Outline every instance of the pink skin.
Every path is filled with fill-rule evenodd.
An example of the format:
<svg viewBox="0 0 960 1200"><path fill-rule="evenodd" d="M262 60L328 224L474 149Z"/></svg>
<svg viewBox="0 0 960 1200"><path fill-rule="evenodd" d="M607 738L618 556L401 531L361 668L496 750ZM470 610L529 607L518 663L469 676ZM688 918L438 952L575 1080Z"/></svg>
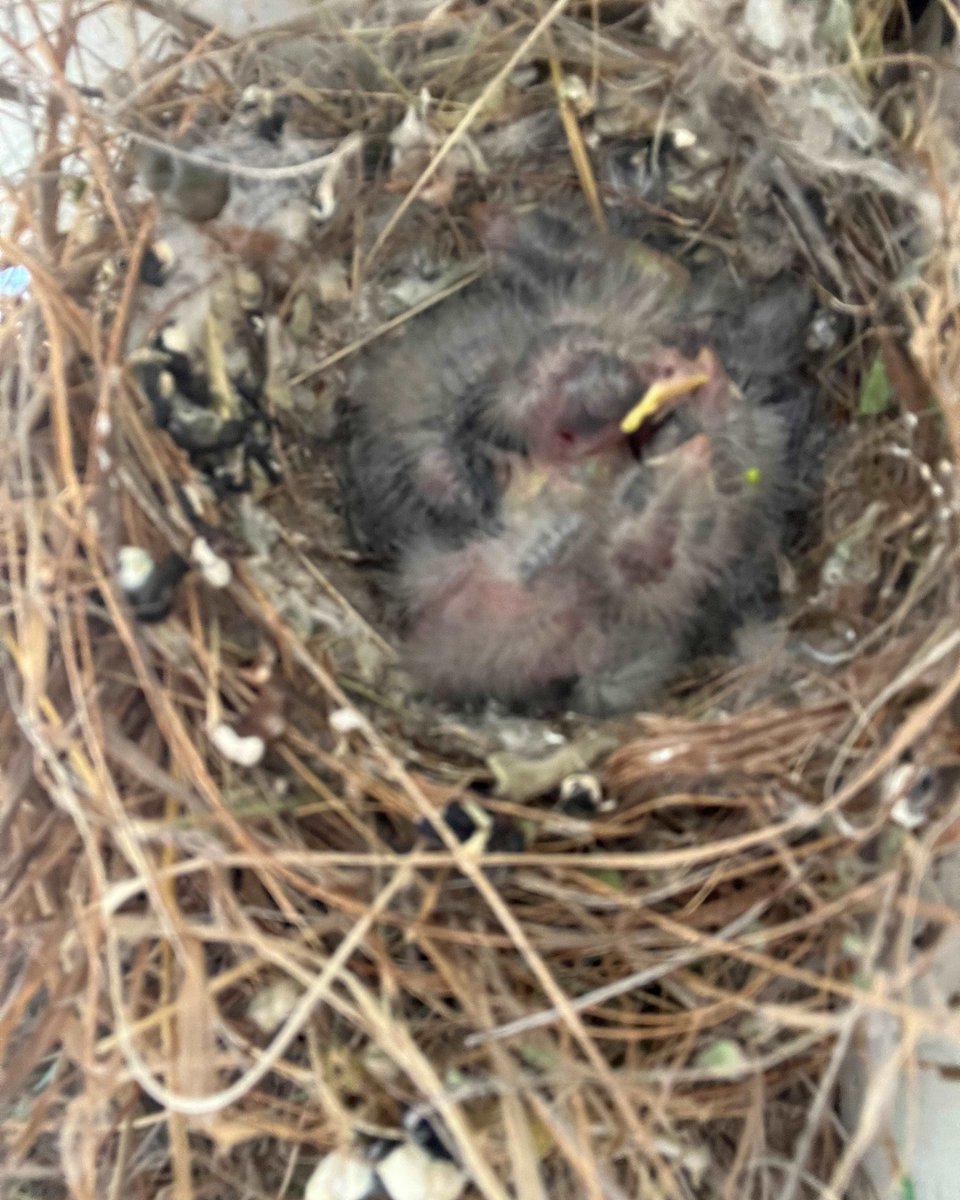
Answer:
<svg viewBox="0 0 960 1200"><path fill-rule="evenodd" d="M549 535L551 510L561 518L579 505L591 505L594 492L590 479L579 480L562 470L525 498L522 473L515 483L520 492L506 531L454 551L425 549L407 561L403 580L412 622L407 645L409 660L420 680L436 694L455 697L492 695L508 701L536 695L554 684L602 669L616 649L609 632L643 613L661 627L684 620L692 593L702 590L700 575L676 571L688 536L687 497L707 497L710 486L710 445L703 436L689 440L656 468L666 481L638 513L612 508L613 528L594 527L592 520L553 553L546 542L545 557L532 576L524 576L525 563ZM616 473L598 484L601 499L620 476ZM595 547L607 565L591 563Z"/></svg>
<svg viewBox="0 0 960 1200"><path fill-rule="evenodd" d="M583 655L594 640L588 625L590 607L582 587L568 570L548 567L541 578L526 586L515 574L525 539L509 534L488 538L459 551L424 551L410 567L404 580L411 595L412 630L407 642L408 656L415 673L434 693L451 696L495 696L505 700L521 699L581 673Z"/></svg>
<svg viewBox="0 0 960 1200"><path fill-rule="evenodd" d="M700 370L709 375L709 380L697 388L691 398L694 407L701 420L705 423L722 419L729 414L737 402L739 397L723 367L712 351L702 351L696 364L686 363L686 369Z"/></svg>
<svg viewBox="0 0 960 1200"><path fill-rule="evenodd" d="M422 494L432 503L440 507L448 507L462 501L468 495L468 491L458 473L454 464L448 454L440 447L430 447L424 450L415 467L417 483Z"/></svg>
<svg viewBox="0 0 960 1200"><path fill-rule="evenodd" d="M532 429L528 439L528 449L532 460L559 465L576 463L603 453L622 453L625 458L629 450L628 440L619 428L619 422L613 422L591 437L581 436L566 426L552 427L546 419L542 424L535 415ZM549 413L555 402L551 396L544 403L544 407Z"/></svg>
<svg viewBox="0 0 960 1200"><path fill-rule="evenodd" d="M667 577L676 564L677 521L664 520L659 526L649 531L648 535L621 535L613 547L611 561L617 571L625 579L643 588L660 582Z"/></svg>
<svg viewBox="0 0 960 1200"><path fill-rule="evenodd" d="M475 204L472 211L472 219L486 246L492 250L504 250L515 242L518 231L518 218L512 211L494 204Z"/></svg>

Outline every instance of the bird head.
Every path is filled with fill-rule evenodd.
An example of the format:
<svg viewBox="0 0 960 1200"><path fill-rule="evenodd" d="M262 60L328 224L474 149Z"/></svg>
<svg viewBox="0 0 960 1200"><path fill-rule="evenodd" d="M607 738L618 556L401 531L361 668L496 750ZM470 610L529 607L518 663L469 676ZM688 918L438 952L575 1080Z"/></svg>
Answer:
<svg viewBox="0 0 960 1200"><path fill-rule="evenodd" d="M555 463L574 463L616 447L626 448L626 439L620 428L620 420L636 400L638 384L636 372L631 364L615 353L602 347L581 347L564 345L559 337L552 346L534 359L528 372L526 434L528 450L534 459Z"/></svg>
<svg viewBox="0 0 960 1200"><path fill-rule="evenodd" d="M621 353L601 345L578 345L575 336L564 341L561 334L529 362L521 383L526 399L526 443L532 458L551 463L573 463L615 451L636 456L653 438L660 423L681 398L702 388L712 380L709 366L701 359L692 362L670 347L658 347L637 355Z"/></svg>

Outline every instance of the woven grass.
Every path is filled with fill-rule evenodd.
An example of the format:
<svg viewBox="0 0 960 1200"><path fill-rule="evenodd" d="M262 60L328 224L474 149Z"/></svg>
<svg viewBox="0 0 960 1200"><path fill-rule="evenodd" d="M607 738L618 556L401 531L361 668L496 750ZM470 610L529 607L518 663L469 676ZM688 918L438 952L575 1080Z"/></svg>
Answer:
<svg viewBox="0 0 960 1200"><path fill-rule="evenodd" d="M810 75L855 78L868 110L888 106L893 70L911 119L890 120L870 160L903 172L905 194L791 150L776 99L797 82L704 34L665 51L631 6L510 3L495 21L466 5L373 28L308 15L293 32L329 56L374 67L351 85L279 78L288 28L237 40L182 17L170 27L188 53L151 51L123 103L71 81L89 8L66 0L56 31L43 39L33 2L23 3L8 103L37 134L35 159L6 192L10 219L0 252L31 271L29 294L3 301L0 361L3 706L0 823L0 1185L9 1197L300 1196L312 1166L331 1148L400 1134L410 1109L431 1119L468 1175L468 1197L742 1200L846 1196L864 1150L885 1137L883 1097L925 1031L957 1030L955 1012L911 1003L916 961L957 916L920 898L921 881L960 833L960 803L951 787L936 787L919 828L905 830L890 814L920 771L942 781L956 758L955 698L960 687L956 457L960 446L955 159L923 57L887 43L896 5L858 5L848 47ZM157 206L129 189L137 131L188 126L202 103L225 116L248 81L289 87L326 139L395 128L422 85L435 97L436 146L408 183L364 181L317 241L314 261L347 260L352 300L401 263L423 231L457 251L472 186L443 172L479 129L542 120L549 133L521 164L485 179L488 194L582 195L597 215L618 204L563 81L574 73L609 96L628 91L634 130L657 138L672 106L690 103L705 63L735 82L745 122L775 130L791 178L819 192L829 213L817 237L792 219L793 261L850 327L821 368L836 420L823 501L792 573L784 648L675 695L662 710L606 723L556 722L588 755L612 807L592 818L563 815L551 794L507 797L492 787L493 732L420 702L398 703L342 670L333 634L301 635L239 550L223 593L189 576L167 621L138 624L115 581L120 546L186 553L192 534L176 495L192 470L151 416L125 362ZM335 525L301 524L327 502L330 461L297 453L307 416L277 432L286 480L254 502L282 522L293 559L354 631L367 630L365 594ZM726 183L718 192L645 207L651 226L735 252L744 200ZM862 1118L848 1134L834 1113L841 1066L877 1013L897 1019L898 1058L869 1082ZM319 335L301 387L328 384L384 322L347 304ZM285 729L252 769L227 762L210 741L216 724L267 702L284 711ZM457 840L440 813L468 792L497 822L520 823L523 850ZM863 380L880 361L893 397L881 416L862 415ZM547 67L526 91L510 84L512 71L532 62ZM719 148L734 180L744 149L734 137ZM228 527L232 500L204 513ZM371 637L389 660L389 629Z"/></svg>

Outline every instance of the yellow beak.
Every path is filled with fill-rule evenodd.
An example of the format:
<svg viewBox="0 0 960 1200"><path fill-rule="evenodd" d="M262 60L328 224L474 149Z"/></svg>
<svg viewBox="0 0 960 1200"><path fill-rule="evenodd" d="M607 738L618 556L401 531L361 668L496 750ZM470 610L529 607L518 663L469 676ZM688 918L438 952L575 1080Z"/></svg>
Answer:
<svg viewBox="0 0 960 1200"><path fill-rule="evenodd" d="M703 371L692 374L679 376L656 382L650 386L642 398L621 421L621 431L628 435L636 432L645 420L654 415L667 403L676 400L709 382L710 375Z"/></svg>

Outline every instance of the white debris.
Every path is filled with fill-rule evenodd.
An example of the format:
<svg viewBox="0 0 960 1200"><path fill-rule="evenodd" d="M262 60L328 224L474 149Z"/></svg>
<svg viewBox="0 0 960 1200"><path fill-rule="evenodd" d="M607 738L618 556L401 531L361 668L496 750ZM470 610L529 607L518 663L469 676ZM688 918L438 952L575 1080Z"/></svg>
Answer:
<svg viewBox="0 0 960 1200"><path fill-rule="evenodd" d="M316 221L323 222L329 220L337 210L337 187L349 162L354 161L363 148L363 138L359 132L352 132L342 142L328 157L324 171L314 193L312 210Z"/></svg>
<svg viewBox="0 0 960 1200"><path fill-rule="evenodd" d="M750 35L763 47L774 52L783 50L787 43L791 30L786 9L785 0L747 0L743 16L744 23Z"/></svg>
<svg viewBox="0 0 960 1200"><path fill-rule="evenodd" d="M571 105L578 116L583 117L590 115L594 107L594 102L587 85L579 75L571 73L563 77L558 90L561 98Z"/></svg>
<svg viewBox="0 0 960 1200"><path fill-rule="evenodd" d="M417 1145L408 1142L396 1148L378 1165L377 1174L390 1200L458 1200L466 1185L466 1175L453 1163L444 1159L433 1158ZM314 1196L309 1200L319 1200Z"/></svg>
<svg viewBox="0 0 960 1200"><path fill-rule="evenodd" d="M881 794L884 801L891 804L890 819L902 828L912 832L928 822L931 797L935 792L932 773L927 769L912 763L901 763L887 774L881 783Z"/></svg>
<svg viewBox="0 0 960 1200"><path fill-rule="evenodd" d="M285 977L263 988L253 996L248 1006L247 1015L264 1033L270 1033L281 1025L293 1009L300 995L300 990L291 978Z"/></svg>
<svg viewBox="0 0 960 1200"><path fill-rule="evenodd" d="M679 748L674 746L666 746L650 751L647 755L647 761L652 765L658 765L667 762L676 757L679 752Z"/></svg>
<svg viewBox="0 0 960 1200"><path fill-rule="evenodd" d="M232 578L232 569L229 562L214 551L205 538L198 536L191 545L191 559L200 571L204 579L212 588L221 589L228 586Z"/></svg>
<svg viewBox="0 0 960 1200"><path fill-rule="evenodd" d="M910 831L920 828L926 821L926 815L920 812L912 805L909 797L905 796L898 799L891 809L891 819L902 828Z"/></svg>
<svg viewBox="0 0 960 1200"><path fill-rule="evenodd" d="M356 709L344 707L333 711L329 717L329 722L333 731L339 734L347 734L365 728L366 722L364 717Z"/></svg>
<svg viewBox="0 0 960 1200"><path fill-rule="evenodd" d="M373 1168L359 1156L348 1150L339 1150L331 1153L321 1160L305 1187L304 1200L362 1200L372 1192L377 1182Z"/></svg>
<svg viewBox="0 0 960 1200"><path fill-rule="evenodd" d="M190 331L185 324L175 324L166 325L160 334L160 343L164 348L172 353L189 354L192 347L192 340Z"/></svg>
<svg viewBox="0 0 960 1200"><path fill-rule="evenodd" d="M119 549L117 557L117 579L122 590L128 594L137 591L147 580L155 568L155 561L148 551L141 547L126 545Z"/></svg>
<svg viewBox="0 0 960 1200"><path fill-rule="evenodd" d="M241 736L230 726L224 722L215 727L210 736L212 742L224 758L241 766L251 767L260 762L266 750L265 739L257 735Z"/></svg>
<svg viewBox="0 0 960 1200"><path fill-rule="evenodd" d="M389 139L393 148L393 166L397 165L399 161L408 151L438 144L440 140L427 121L427 115L432 104L432 98L427 88L423 88L416 104L409 105L401 121L390 133Z"/></svg>

